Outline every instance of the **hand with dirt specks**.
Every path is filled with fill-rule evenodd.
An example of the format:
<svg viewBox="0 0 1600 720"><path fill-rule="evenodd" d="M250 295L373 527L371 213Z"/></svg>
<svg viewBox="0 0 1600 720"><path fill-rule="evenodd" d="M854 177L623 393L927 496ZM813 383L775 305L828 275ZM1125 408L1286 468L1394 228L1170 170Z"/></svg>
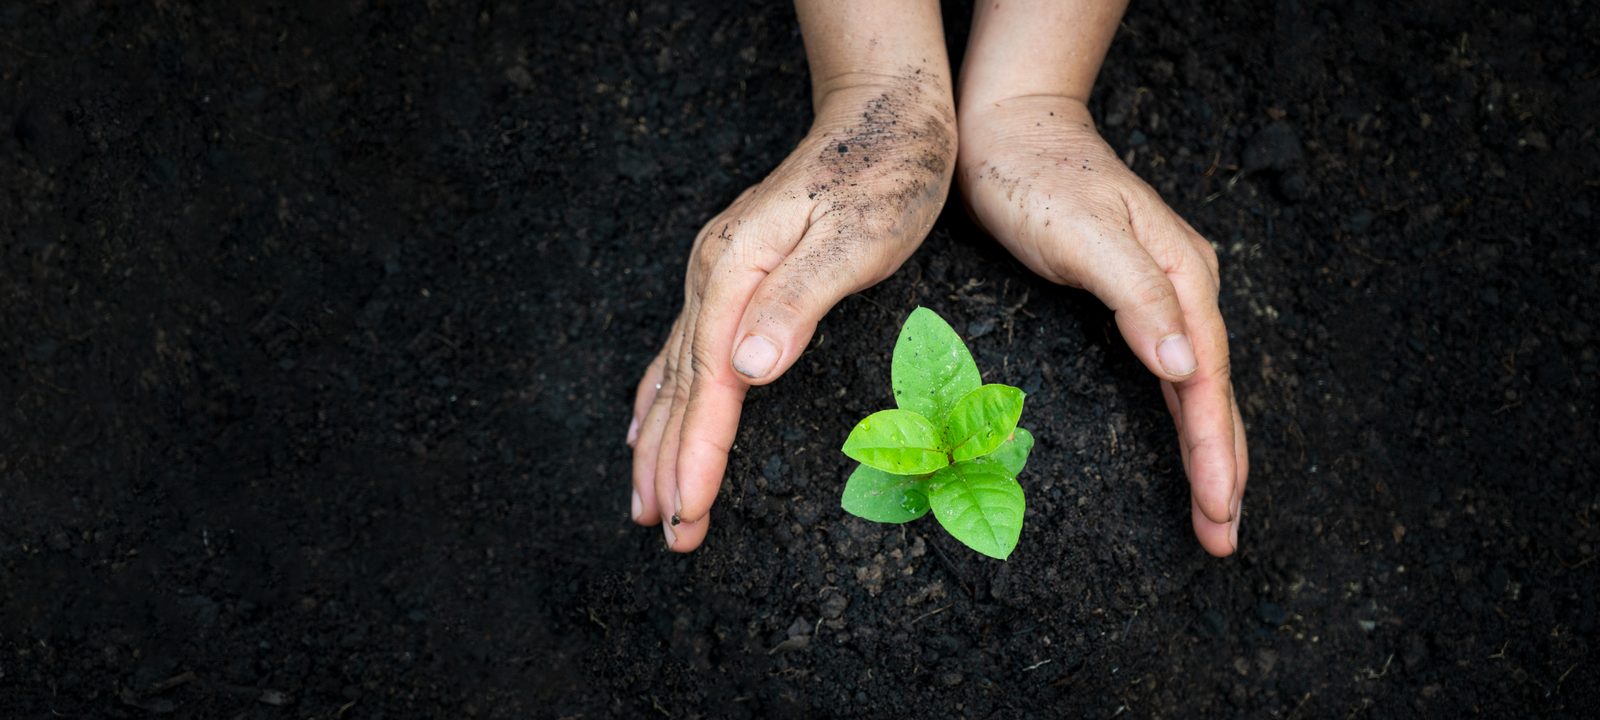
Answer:
<svg viewBox="0 0 1600 720"><path fill-rule="evenodd" d="M960 84L960 149L957 172L963 198L976 219L1022 262L1048 280L1089 290L1113 310L1121 333L1139 359L1158 377L1180 439L1180 451L1191 488L1191 520L1200 543L1211 554L1223 557L1236 551L1248 462L1244 428L1230 380L1228 339L1218 304L1219 272L1214 248L1123 163L1096 131L1085 102L1124 7L1124 1L1072 0L1039 3L1032 0L980 1Z"/></svg>
<svg viewBox="0 0 1600 720"><path fill-rule="evenodd" d="M667 548L683 553L699 547L709 527L709 511L720 486L748 387L771 382L783 374L806 348L821 317L842 298L885 279L921 244L946 200L956 157L955 115L937 3L930 0L860 3L843 0L802 0L796 3L813 75L816 118L806 138L766 179L743 193L699 232L690 255L684 305L662 350L639 383L627 443L634 448L631 517L640 525L662 524Z"/></svg>

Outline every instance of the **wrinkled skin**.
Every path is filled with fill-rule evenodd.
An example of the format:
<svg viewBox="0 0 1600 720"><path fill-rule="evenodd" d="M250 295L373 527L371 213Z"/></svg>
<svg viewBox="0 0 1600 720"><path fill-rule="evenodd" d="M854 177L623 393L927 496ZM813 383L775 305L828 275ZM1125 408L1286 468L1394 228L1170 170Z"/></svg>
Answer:
<svg viewBox="0 0 1600 720"><path fill-rule="evenodd" d="M1120 331L1138 357L1159 379L1180 439L1180 450L1191 487L1191 517L1197 537L1208 552L1221 557L1235 552L1248 464L1244 427L1230 381L1228 339L1218 306L1219 276L1216 254L1209 243L1160 199L1158 194L1123 164L1099 135L1083 102L1069 97L1035 95L963 110L958 178L963 199L978 222L1032 270L1051 281L1089 290L1114 311Z"/></svg>
<svg viewBox="0 0 1600 720"><path fill-rule="evenodd" d="M731 205L707 223L696 238L687 268L684 304L661 351L638 385L628 443L634 448L632 518L641 525L661 524L668 548L684 553L700 545L709 527L709 511L720 486L747 389L779 378L806 348L821 317L843 297L880 282L898 268L922 242L943 205L954 170L957 140L947 78L912 68L902 74L830 91L818 104L817 120L799 146L762 182L744 191Z"/></svg>

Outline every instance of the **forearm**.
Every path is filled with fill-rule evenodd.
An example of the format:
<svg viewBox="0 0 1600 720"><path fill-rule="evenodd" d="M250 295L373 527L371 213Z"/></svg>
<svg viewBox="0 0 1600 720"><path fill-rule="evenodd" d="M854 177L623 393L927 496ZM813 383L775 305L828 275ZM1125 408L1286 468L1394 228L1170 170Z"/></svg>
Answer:
<svg viewBox="0 0 1600 720"><path fill-rule="evenodd" d="M963 114L1011 98L1036 95L1062 96L1086 102L1100 67L1127 4L1127 0L980 0L976 9L960 83L959 102Z"/></svg>
<svg viewBox="0 0 1600 720"><path fill-rule="evenodd" d="M796 0L795 4L810 67L814 105L820 116L831 98L855 88L903 84L909 79L921 79L915 84L926 87L930 101L953 107L952 87L938 0Z"/></svg>

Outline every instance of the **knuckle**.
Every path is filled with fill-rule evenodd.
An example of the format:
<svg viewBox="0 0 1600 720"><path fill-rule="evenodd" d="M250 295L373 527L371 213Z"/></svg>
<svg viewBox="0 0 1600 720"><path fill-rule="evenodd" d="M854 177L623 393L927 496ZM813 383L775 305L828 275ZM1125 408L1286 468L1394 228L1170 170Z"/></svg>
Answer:
<svg viewBox="0 0 1600 720"><path fill-rule="evenodd" d="M702 322L697 329L696 334L689 343L685 352L687 364L683 374L691 385L696 378L705 377L720 378L722 374L721 369L727 362L718 363L715 358L716 348L720 346L718 339L714 334L719 330L714 323Z"/></svg>
<svg viewBox="0 0 1600 720"><path fill-rule="evenodd" d="M719 376L719 365L710 356L708 347L701 343L697 343L690 349L689 368L687 375L691 378L700 376L713 377Z"/></svg>
<svg viewBox="0 0 1600 720"><path fill-rule="evenodd" d="M666 387L672 384L672 378L677 378L678 374L678 362L672 358L667 358L667 365L661 367L661 389L666 391Z"/></svg>
<svg viewBox="0 0 1600 720"><path fill-rule="evenodd" d="M908 214L897 211L869 213L858 220L854 229L858 240L855 244L859 247L866 248L882 247L886 240L898 239L912 231L922 222L922 217L912 217Z"/></svg>
<svg viewBox="0 0 1600 720"><path fill-rule="evenodd" d="M1099 182L1085 187L1083 191L1083 203L1088 211L1103 224L1121 229L1128 228L1130 214L1130 206L1118 185L1111 182Z"/></svg>
<svg viewBox="0 0 1600 720"><path fill-rule="evenodd" d="M686 374L681 362L675 359L669 358L664 368L661 384L656 396L656 403L669 403L687 391Z"/></svg>
<svg viewBox="0 0 1600 720"><path fill-rule="evenodd" d="M680 368L680 372L675 375L670 385L672 388L672 395L674 400L687 400L691 393L693 373L691 368ZM680 402L674 402L674 407L683 404ZM670 384L663 384L665 389Z"/></svg>
<svg viewBox="0 0 1600 720"><path fill-rule="evenodd" d="M1194 245L1197 252L1211 270L1215 272L1219 266L1219 260L1217 252L1211 243L1201 238L1196 237L1194 240Z"/></svg>
<svg viewBox="0 0 1600 720"><path fill-rule="evenodd" d="M669 376L664 378L660 389L656 392L654 404L658 405L665 404L670 404L675 398L679 391L678 384L674 376Z"/></svg>
<svg viewBox="0 0 1600 720"><path fill-rule="evenodd" d="M1164 306L1176 304L1176 293L1174 287L1164 274L1151 274L1140 279L1134 289L1132 299L1135 309L1160 309Z"/></svg>
<svg viewBox="0 0 1600 720"><path fill-rule="evenodd" d="M769 274L775 271L789 255L789 247L780 245L775 233L757 231L754 237L748 240L738 240L733 243L734 260L740 268L753 268Z"/></svg>
<svg viewBox="0 0 1600 720"><path fill-rule="evenodd" d="M1193 438L1187 441L1189 451L1192 456L1214 451L1218 453L1231 452L1231 447L1222 436L1213 433Z"/></svg>
<svg viewBox="0 0 1600 720"><path fill-rule="evenodd" d="M694 251L690 265L691 279L697 281L711 276L720 260L716 255L703 249Z"/></svg>
<svg viewBox="0 0 1600 720"><path fill-rule="evenodd" d="M1231 360L1228 356L1224 347L1222 357L1219 358L1213 370L1213 377L1217 379L1230 382L1231 387Z"/></svg>
<svg viewBox="0 0 1600 720"><path fill-rule="evenodd" d="M669 356L665 360L663 367L662 383L665 384L676 375L678 362L673 357Z"/></svg>
<svg viewBox="0 0 1600 720"><path fill-rule="evenodd" d="M757 308L757 321L765 324L772 323L787 324L794 318L802 317L805 311L803 301L809 291L809 286L802 278L788 277L771 287L763 289L754 306Z"/></svg>
<svg viewBox="0 0 1600 720"><path fill-rule="evenodd" d="M1167 242L1159 233L1146 233L1140 235L1139 242L1163 273L1170 275L1184 272L1199 260L1182 244Z"/></svg>
<svg viewBox="0 0 1600 720"><path fill-rule="evenodd" d="M694 250L690 262L690 281L698 283L713 277L716 270L723 260L724 250L716 249L701 245Z"/></svg>
<svg viewBox="0 0 1600 720"><path fill-rule="evenodd" d="M710 277L730 253L733 244L734 228L737 222L724 214L714 217L703 226L697 235L691 255L690 267L692 276L701 279Z"/></svg>
<svg viewBox="0 0 1600 720"><path fill-rule="evenodd" d="M1214 282L1220 283L1220 267L1218 254L1212 244L1202 238L1197 237L1193 240L1195 248Z"/></svg>

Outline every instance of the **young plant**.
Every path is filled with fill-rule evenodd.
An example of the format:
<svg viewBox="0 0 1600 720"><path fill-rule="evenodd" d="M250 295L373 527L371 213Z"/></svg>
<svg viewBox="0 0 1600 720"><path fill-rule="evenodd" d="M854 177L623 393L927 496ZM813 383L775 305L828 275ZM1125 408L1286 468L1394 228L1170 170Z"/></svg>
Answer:
<svg viewBox="0 0 1600 720"><path fill-rule="evenodd" d="M860 463L847 482L840 505L849 513L874 522L906 523L931 511L950 535L978 552L1004 561L1018 543L1025 509L1024 493L1017 480L1035 440L1027 430L1017 426L1026 396L1019 388L998 384L984 385L968 348L950 326L933 311L918 306L902 326L892 359L892 385L898 408L874 413L856 424L842 448L844 454Z"/></svg>

